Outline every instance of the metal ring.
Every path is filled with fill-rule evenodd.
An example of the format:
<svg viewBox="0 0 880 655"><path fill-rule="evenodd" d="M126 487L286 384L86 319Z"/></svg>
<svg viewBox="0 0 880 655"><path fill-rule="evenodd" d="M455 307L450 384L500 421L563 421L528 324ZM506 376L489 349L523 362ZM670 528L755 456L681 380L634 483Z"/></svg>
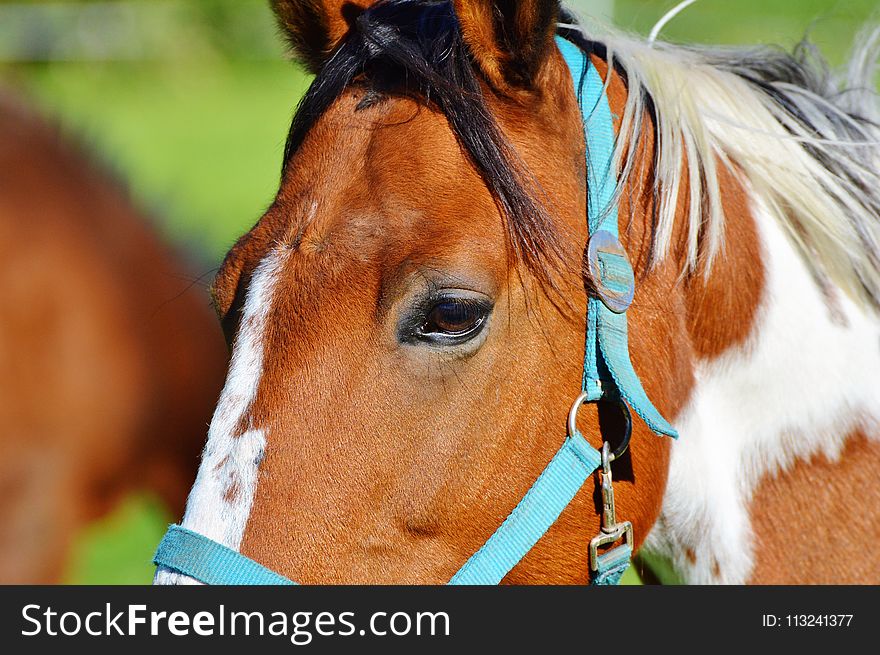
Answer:
<svg viewBox="0 0 880 655"><path fill-rule="evenodd" d="M568 417L567 428L567 434L572 437L577 432L576 421L577 413L580 407L587 399L589 394L586 392L582 392L575 400L570 409Z"/></svg>
<svg viewBox="0 0 880 655"><path fill-rule="evenodd" d="M612 454L609 461L613 461L623 455L627 449L629 444L632 432L632 417L628 406L622 398L615 401L595 401L598 402L611 402L617 405L623 415L624 421L624 434L620 444ZM581 405L585 404L589 394L583 391L575 400L569 412L568 419L568 435L571 436L578 432L576 425L577 413Z"/></svg>

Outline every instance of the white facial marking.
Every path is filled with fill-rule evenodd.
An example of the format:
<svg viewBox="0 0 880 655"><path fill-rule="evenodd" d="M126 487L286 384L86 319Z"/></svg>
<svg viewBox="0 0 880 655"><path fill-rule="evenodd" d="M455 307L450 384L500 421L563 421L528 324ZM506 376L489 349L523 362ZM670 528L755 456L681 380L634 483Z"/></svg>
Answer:
<svg viewBox="0 0 880 655"><path fill-rule="evenodd" d="M660 518L645 543L646 550L668 558L687 583L747 583L754 563L749 510L753 492L763 477L788 469L797 460L822 452L832 461L838 458L847 436L860 426L876 436L880 412L880 317L866 313L841 293L835 299L841 311L835 318L800 257L766 208L757 202L754 213L763 247L767 282L750 341L710 361L698 363L695 393L676 422L681 437L673 444L668 485Z"/></svg>
<svg viewBox="0 0 880 655"><path fill-rule="evenodd" d="M263 369L264 346L263 338L267 316L272 305L273 294L285 257L285 250L276 250L268 254L255 270L249 285L227 378L211 423L197 478L189 496L182 526L235 550L239 548L251 509L256 485L258 468L264 452L266 437L264 430L251 427L239 435L239 428L256 396ZM191 578L160 568L156 574L153 584L196 584Z"/></svg>

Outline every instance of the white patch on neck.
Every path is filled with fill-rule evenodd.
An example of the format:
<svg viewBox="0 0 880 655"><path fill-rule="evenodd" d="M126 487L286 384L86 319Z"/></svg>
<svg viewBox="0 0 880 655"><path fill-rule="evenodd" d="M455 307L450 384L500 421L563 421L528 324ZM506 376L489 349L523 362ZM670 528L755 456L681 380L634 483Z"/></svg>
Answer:
<svg viewBox="0 0 880 655"><path fill-rule="evenodd" d="M754 212L765 255L766 286L749 343L697 365L695 393L676 422L681 437L672 447L669 479L660 517L645 543L646 551L668 558L686 583L746 583L753 568L753 542L748 508L755 488L765 476L778 473L820 451L833 460L838 459L847 437L857 428L866 427L869 436L880 420L880 319L862 310L841 293L835 298L844 320L834 319L826 301L803 262L765 206L756 202Z"/></svg>
<svg viewBox="0 0 880 655"><path fill-rule="evenodd" d="M235 550L239 549L250 512L256 486L258 468L264 452L266 437L264 430L252 428L238 435L239 427L256 396L262 374L264 351L263 338L267 316L272 305L273 293L285 258L283 250L275 250L266 256L255 270L250 282L226 382L214 414L196 480L189 496L182 526ZM156 574L153 584L196 584L195 580L161 567Z"/></svg>

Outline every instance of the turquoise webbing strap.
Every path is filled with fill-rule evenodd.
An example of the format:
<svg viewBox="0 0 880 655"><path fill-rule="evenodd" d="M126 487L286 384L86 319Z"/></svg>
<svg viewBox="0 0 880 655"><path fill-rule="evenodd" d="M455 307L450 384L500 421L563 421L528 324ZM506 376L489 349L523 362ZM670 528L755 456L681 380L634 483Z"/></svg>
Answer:
<svg viewBox="0 0 880 655"><path fill-rule="evenodd" d="M295 583L235 551L204 536L177 525L171 525L159 545L153 559L154 564L188 576L209 585L291 585Z"/></svg>
<svg viewBox="0 0 880 655"><path fill-rule="evenodd" d="M594 67L590 65L587 54L570 42L558 36L556 42L570 70L584 125L588 187L587 210L589 235L603 229L618 238L618 211L615 199L617 176L614 164L615 133L612 116L605 92L605 84ZM598 298L592 295L588 298L583 387L589 401L612 400L619 394L655 433L677 438L678 434L651 403L632 365L629 354L626 313L614 313ZM633 282L633 272L627 258L601 252L602 282L611 289L623 288Z"/></svg>
<svg viewBox="0 0 880 655"><path fill-rule="evenodd" d="M502 524L477 552L465 563L450 581L449 585L497 585L546 532L601 463L601 455L579 434L567 438L541 474ZM155 564L183 574L207 584L241 585L245 584L264 585L296 584L245 556L206 537L173 524L160 543L153 560Z"/></svg>
<svg viewBox="0 0 880 655"><path fill-rule="evenodd" d="M623 544L614 548L599 556L597 560L597 565L598 569L591 581L591 584L597 586L604 586L617 585L629 566L632 555L631 545L627 544Z"/></svg>
<svg viewBox="0 0 880 655"><path fill-rule="evenodd" d="M572 500L588 478L601 464L601 455L578 432L567 438L541 474L500 527L451 579L450 585L497 584L541 538ZM588 223L590 236L600 229L618 236L618 215L614 196L617 182L613 164L614 130L603 82L585 54L569 42L557 37L557 43L570 69L583 118L587 151L588 193ZM629 359L626 313L612 313L600 299L591 296L588 300L583 387L591 401L616 399L618 393L656 433L677 437L677 433L659 413L647 397ZM196 533L175 525L169 528L154 557L154 563L208 584L296 584L237 552ZM627 543L598 556L598 569L591 582L595 585L617 584L627 567L632 553ZM614 292L633 284L633 271L625 257L606 252L599 252L602 283Z"/></svg>
<svg viewBox="0 0 880 655"><path fill-rule="evenodd" d="M569 504L587 479L601 465L601 454L578 433L568 438L532 486L502 524L483 545L459 570L450 581L449 585L496 585L534 546Z"/></svg>

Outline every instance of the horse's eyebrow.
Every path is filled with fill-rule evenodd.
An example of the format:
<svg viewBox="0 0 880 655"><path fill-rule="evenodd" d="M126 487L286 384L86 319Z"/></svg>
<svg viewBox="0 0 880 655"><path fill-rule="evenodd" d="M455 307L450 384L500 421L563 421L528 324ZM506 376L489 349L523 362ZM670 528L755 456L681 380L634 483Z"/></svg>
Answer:
<svg viewBox="0 0 880 655"><path fill-rule="evenodd" d="M460 264L434 259L419 261L409 258L390 268L382 278L378 295L376 307L376 319L381 321L396 303L408 295L413 288L418 288L415 295L425 297L436 293L446 287L455 287L487 294L494 298L498 292L497 284L488 272L475 267L471 268L466 265L463 269Z"/></svg>
<svg viewBox="0 0 880 655"><path fill-rule="evenodd" d="M374 89L368 89L355 107L355 112L360 112L376 105L384 100L385 98L384 94Z"/></svg>

